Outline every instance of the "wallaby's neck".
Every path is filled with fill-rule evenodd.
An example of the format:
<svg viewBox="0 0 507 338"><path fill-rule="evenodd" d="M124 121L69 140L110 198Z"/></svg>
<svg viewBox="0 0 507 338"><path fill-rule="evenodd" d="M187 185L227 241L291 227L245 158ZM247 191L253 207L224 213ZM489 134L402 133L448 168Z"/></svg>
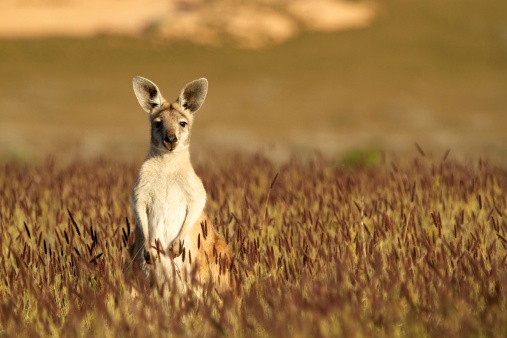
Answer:
<svg viewBox="0 0 507 338"><path fill-rule="evenodd" d="M163 162L168 165L175 167L183 165L191 165L190 160L190 156L189 147L188 145L183 148L181 148L171 152L164 150L160 150L152 146L149 151L146 160L153 160Z"/></svg>

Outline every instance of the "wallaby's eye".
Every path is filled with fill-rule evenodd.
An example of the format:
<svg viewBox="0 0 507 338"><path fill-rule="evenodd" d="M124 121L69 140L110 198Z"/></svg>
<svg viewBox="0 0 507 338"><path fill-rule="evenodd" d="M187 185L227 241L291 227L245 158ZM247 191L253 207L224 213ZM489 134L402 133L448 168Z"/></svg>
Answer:
<svg viewBox="0 0 507 338"><path fill-rule="evenodd" d="M155 128L159 128L162 127L163 124L162 121L155 121L154 124Z"/></svg>
<svg viewBox="0 0 507 338"><path fill-rule="evenodd" d="M180 122L179 123L181 127L186 127L187 123L188 122L182 121Z"/></svg>

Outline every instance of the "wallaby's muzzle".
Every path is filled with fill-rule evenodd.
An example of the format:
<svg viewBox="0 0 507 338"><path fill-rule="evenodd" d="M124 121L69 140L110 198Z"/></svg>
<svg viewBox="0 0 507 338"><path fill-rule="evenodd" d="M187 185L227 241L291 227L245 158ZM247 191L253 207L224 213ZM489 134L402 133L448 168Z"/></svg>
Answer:
<svg viewBox="0 0 507 338"><path fill-rule="evenodd" d="M167 143L176 143L178 140L176 135L174 134L169 134L165 136L164 141Z"/></svg>
<svg viewBox="0 0 507 338"><path fill-rule="evenodd" d="M175 150L178 145L178 139L175 133L166 133L164 138L163 139L163 143L165 148L171 152Z"/></svg>

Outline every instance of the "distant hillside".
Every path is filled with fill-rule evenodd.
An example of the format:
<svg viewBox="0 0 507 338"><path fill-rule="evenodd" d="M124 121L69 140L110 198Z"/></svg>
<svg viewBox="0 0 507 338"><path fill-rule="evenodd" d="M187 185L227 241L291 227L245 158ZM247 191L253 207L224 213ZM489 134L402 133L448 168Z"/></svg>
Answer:
<svg viewBox="0 0 507 338"><path fill-rule="evenodd" d="M377 13L377 6L371 2L334 0L260 0L245 2L241 1L221 0L210 1L200 0L70 0L5 0L0 5L0 38L39 37L85 37L105 34L135 36L147 34L170 40L183 40L201 44L213 45L234 44L246 48L259 48L280 43L295 36L302 31L308 30L319 31L333 31L364 27L371 24Z"/></svg>

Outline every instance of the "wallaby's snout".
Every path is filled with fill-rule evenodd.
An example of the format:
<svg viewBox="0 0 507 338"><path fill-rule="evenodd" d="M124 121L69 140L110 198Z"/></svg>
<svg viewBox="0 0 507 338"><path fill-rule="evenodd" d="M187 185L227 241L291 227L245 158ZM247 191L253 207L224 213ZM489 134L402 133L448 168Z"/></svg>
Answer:
<svg viewBox="0 0 507 338"><path fill-rule="evenodd" d="M175 143L179 140L178 139L176 135L172 134L168 134L168 136L167 134L164 140L167 143L171 143L169 144Z"/></svg>

